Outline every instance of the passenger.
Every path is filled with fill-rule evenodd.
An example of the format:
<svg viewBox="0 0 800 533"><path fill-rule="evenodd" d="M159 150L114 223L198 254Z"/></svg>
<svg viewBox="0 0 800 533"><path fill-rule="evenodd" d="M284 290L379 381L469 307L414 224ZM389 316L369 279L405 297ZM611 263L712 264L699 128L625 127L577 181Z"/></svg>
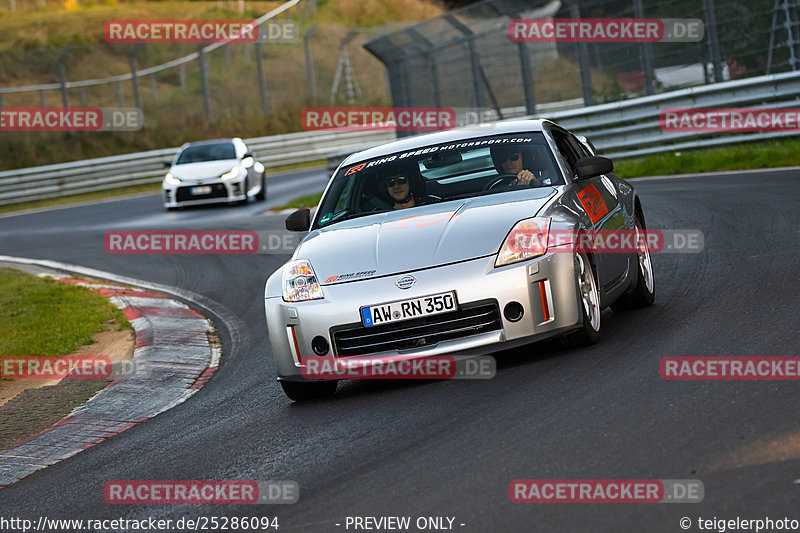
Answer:
<svg viewBox="0 0 800 533"><path fill-rule="evenodd" d="M387 194L393 209L404 209L427 203L426 188L424 179L419 171L418 164L414 161L405 161L399 164L389 165L383 172L379 173L379 178Z"/></svg>
<svg viewBox="0 0 800 533"><path fill-rule="evenodd" d="M538 178L536 174L541 175L534 151L529 149L511 146L496 146L491 148L491 156L494 164L499 173L516 175L516 178L509 185L513 186L515 185L535 187L541 186L543 181Z"/></svg>

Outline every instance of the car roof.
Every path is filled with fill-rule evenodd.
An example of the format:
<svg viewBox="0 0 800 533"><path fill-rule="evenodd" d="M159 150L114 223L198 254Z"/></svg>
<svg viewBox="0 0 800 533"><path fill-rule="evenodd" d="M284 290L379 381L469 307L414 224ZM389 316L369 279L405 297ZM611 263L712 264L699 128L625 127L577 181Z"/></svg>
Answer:
<svg viewBox="0 0 800 533"><path fill-rule="evenodd" d="M238 138L221 138L219 139L214 139L184 143L180 148L183 149L190 146L194 146L210 144L231 143L233 144L236 140L242 140Z"/></svg>
<svg viewBox="0 0 800 533"><path fill-rule="evenodd" d="M525 119L521 120L512 120L482 124L405 138L377 146L352 154L342 162L342 166L348 165L360 161L388 155L394 153L411 150L433 145L512 133L541 132L544 124L553 125L551 121L543 119Z"/></svg>

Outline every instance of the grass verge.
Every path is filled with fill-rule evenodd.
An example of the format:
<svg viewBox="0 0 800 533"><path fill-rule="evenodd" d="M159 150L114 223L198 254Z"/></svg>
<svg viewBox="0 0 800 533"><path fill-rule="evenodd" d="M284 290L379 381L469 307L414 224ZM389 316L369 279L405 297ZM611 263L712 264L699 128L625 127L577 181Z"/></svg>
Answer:
<svg viewBox="0 0 800 533"><path fill-rule="evenodd" d="M0 321L3 325L3 334L0 338L0 355L49 355L56 356L70 354L81 346L93 343L92 334L110 329L119 330L129 328L130 324L122 312L105 298L84 287L70 285L51 279L39 277L13 269L1 268L0 273Z"/></svg>
<svg viewBox="0 0 800 533"><path fill-rule="evenodd" d="M670 152L640 158L615 161L615 173L624 178L708 172L783 167L800 165L800 139L791 138L757 143L744 143L725 147L690 151Z"/></svg>
<svg viewBox="0 0 800 533"><path fill-rule="evenodd" d="M277 211L289 209L298 209L308 207L313 207L317 205L321 198L322 194L321 192L315 194L307 195L297 198L281 206L274 207L272 209Z"/></svg>

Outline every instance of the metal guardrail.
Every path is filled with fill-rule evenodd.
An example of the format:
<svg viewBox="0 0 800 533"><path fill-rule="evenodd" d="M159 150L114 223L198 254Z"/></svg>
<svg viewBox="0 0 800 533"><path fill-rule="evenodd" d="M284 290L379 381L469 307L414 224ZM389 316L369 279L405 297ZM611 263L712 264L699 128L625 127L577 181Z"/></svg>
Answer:
<svg viewBox="0 0 800 533"><path fill-rule="evenodd" d="M663 152L716 146L734 143L797 135L787 131L737 134L682 132L665 133L660 129L659 117L661 110L673 108L720 107L781 107L800 106L800 71L719 83L603 105L549 112L535 117L552 119L565 127L588 137L601 152L616 158L634 157ZM175 154L176 148L0 172L0 205L107 189L136 184L158 182L164 175L163 162ZM395 139L395 132L357 131L316 131L247 139L247 143L266 167L271 168L281 165L326 158L356 151Z"/></svg>
<svg viewBox="0 0 800 533"><path fill-rule="evenodd" d="M160 182L165 173L164 163L175 155L177 148L166 149L0 172L0 205L104 190L139 184ZM396 139L394 132L357 131L341 132L316 131L255 138L245 140L249 148L255 152L259 160L269 169L282 165L327 158L330 154L344 150L354 152L367 147Z"/></svg>
<svg viewBox="0 0 800 533"><path fill-rule="evenodd" d="M717 146L727 144L797 135L797 132L779 131L754 133L684 132L663 132L659 120L660 112L665 109L714 108L746 107L751 108L769 107L773 108L800 107L800 72L789 72L699 86L646 97L571 110L562 111L536 116L553 120L568 129L579 132L589 138L598 149L609 156L619 158L637 157L663 152Z"/></svg>

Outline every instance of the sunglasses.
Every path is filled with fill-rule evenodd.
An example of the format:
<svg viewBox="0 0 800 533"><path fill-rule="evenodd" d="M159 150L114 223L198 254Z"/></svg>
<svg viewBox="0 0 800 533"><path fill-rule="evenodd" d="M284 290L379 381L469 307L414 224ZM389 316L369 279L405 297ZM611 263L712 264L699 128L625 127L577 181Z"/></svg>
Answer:
<svg viewBox="0 0 800 533"><path fill-rule="evenodd" d="M502 161L510 160L511 161L517 161L521 155L517 152L514 153L512 153L505 155L502 159Z"/></svg>
<svg viewBox="0 0 800 533"><path fill-rule="evenodd" d="M395 186L395 182L399 185L404 185L408 182L408 178L403 176L397 176L399 177L394 177L388 178L385 180L386 186L390 188Z"/></svg>

